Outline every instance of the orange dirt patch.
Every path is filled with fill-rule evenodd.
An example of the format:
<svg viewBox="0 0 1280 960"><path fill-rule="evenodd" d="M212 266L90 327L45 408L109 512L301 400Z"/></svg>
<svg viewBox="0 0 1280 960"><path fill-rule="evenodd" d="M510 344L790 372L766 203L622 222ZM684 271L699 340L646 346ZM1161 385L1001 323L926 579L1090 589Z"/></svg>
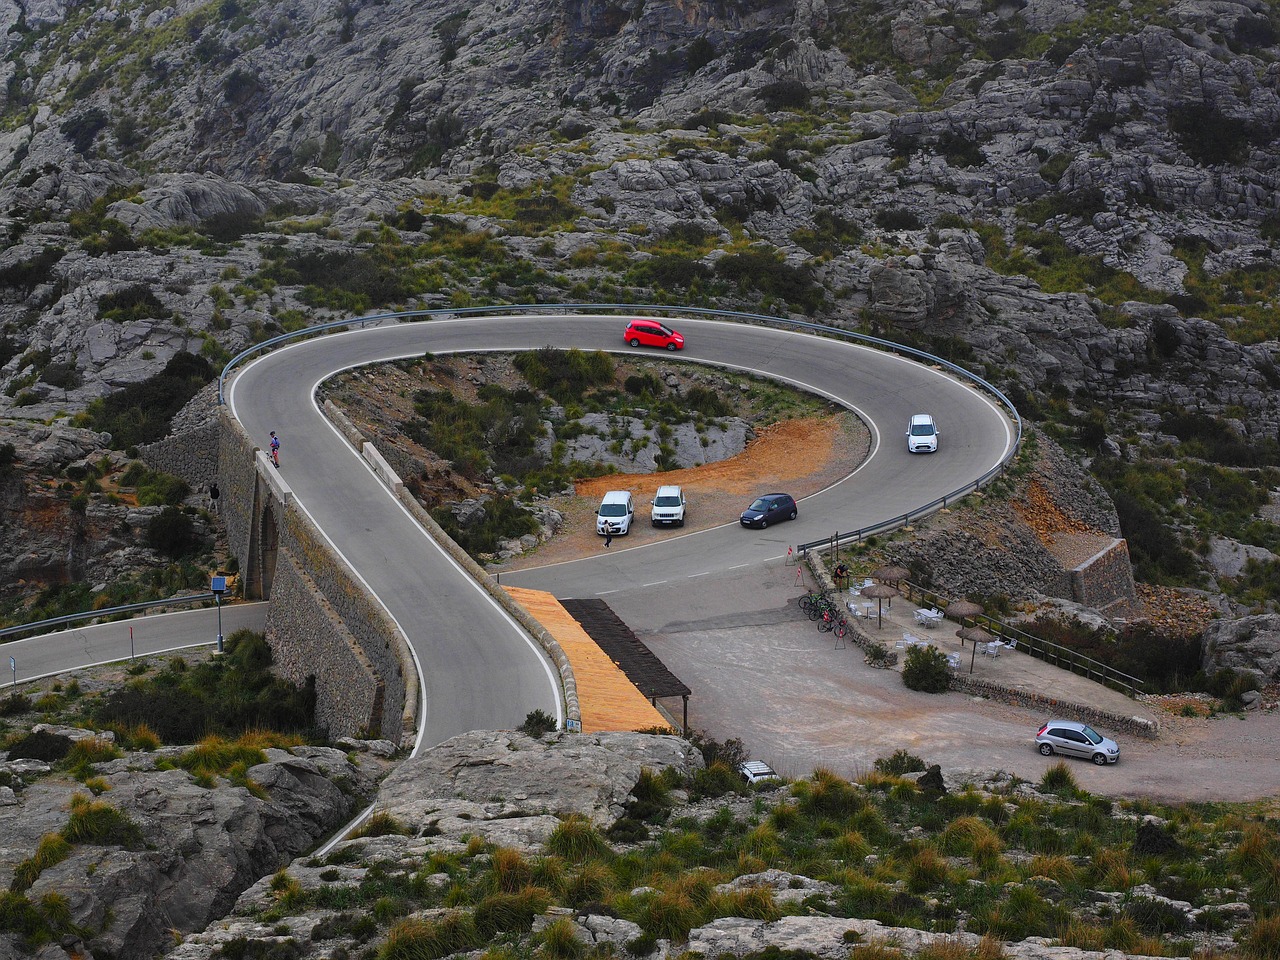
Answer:
<svg viewBox="0 0 1280 960"><path fill-rule="evenodd" d="M787 492L799 499L819 491L847 476L866 458L870 448L870 433L855 415L846 411L822 417L798 418L780 422L762 430L740 455L723 461L686 469L650 474L614 474L577 482L575 495L550 498L549 503L563 514L566 523L560 533L535 549L489 569L512 570L575 559L603 549L604 538L595 533L595 513L604 492L615 489L632 490L637 512L629 535L615 539L611 549L620 550L735 521L754 495L774 491ZM688 502L685 528L652 528L650 521L650 504L658 486L677 483L684 488Z"/></svg>
<svg viewBox="0 0 1280 960"><path fill-rule="evenodd" d="M577 496L598 500L608 490L629 489L639 500L651 500L660 485L674 484L704 492L716 491L741 496L766 492L765 486L786 484L803 474L824 466L832 454L842 430L839 414L831 417L782 421L762 429L741 453L729 459L701 466L650 474L616 474L576 481L575 488Z"/></svg>

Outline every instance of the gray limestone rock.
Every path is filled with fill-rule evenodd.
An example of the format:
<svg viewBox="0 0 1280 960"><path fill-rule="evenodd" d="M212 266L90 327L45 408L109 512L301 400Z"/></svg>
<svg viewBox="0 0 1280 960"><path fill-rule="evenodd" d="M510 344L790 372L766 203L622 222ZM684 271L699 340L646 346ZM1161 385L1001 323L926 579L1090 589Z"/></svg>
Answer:
<svg viewBox="0 0 1280 960"><path fill-rule="evenodd" d="M561 817L573 813L580 813L599 825L607 825L622 815L623 805L644 766L657 771L670 765L690 774L701 762L701 756L688 742L676 737L658 737L636 734L555 734L536 739L517 732L475 732L457 736L405 763L383 782L379 797L379 807L413 826L428 824L449 802L466 801L483 809L493 804L496 813L508 818L515 809L529 816Z"/></svg>
<svg viewBox="0 0 1280 960"><path fill-rule="evenodd" d="M1227 668L1253 674L1265 683L1280 680L1280 615L1268 614L1233 620L1218 620L1209 624L1204 633L1203 666L1207 673Z"/></svg>

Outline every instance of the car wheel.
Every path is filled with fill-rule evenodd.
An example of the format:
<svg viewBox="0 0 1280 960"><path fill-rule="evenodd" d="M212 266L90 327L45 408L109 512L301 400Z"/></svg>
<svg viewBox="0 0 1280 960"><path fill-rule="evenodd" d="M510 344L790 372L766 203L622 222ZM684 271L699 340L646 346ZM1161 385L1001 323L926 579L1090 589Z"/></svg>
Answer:
<svg viewBox="0 0 1280 960"><path fill-rule="evenodd" d="M1039 746L1039 752L1044 756L1051 756L1054 752L1053 747L1047 743L1041 743Z"/></svg>
<svg viewBox="0 0 1280 960"><path fill-rule="evenodd" d="M767 528L768 523L767 519L761 518L759 522L760 528L763 529Z"/></svg>
<svg viewBox="0 0 1280 960"><path fill-rule="evenodd" d="M675 352L677 348L676 343L667 343L666 349L671 352Z"/></svg>
<svg viewBox="0 0 1280 960"><path fill-rule="evenodd" d="M638 347L640 344L639 339L633 338L628 341L630 346L634 348Z"/></svg>
<svg viewBox="0 0 1280 960"><path fill-rule="evenodd" d="M1106 765L1108 761L1106 755L1100 752L1094 754L1092 758L1095 765L1104 766Z"/></svg>
<svg viewBox="0 0 1280 960"><path fill-rule="evenodd" d="M652 527L656 528L660 526L659 521L655 520L654 519L651 523Z"/></svg>
<svg viewBox="0 0 1280 960"><path fill-rule="evenodd" d="M797 509L791 509L788 520L795 520L797 516Z"/></svg>
<svg viewBox="0 0 1280 960"><path fill-rule="evenodd" d="M685 522L683 517L678 520L676 525L679 527L683 527Z"/></svg>

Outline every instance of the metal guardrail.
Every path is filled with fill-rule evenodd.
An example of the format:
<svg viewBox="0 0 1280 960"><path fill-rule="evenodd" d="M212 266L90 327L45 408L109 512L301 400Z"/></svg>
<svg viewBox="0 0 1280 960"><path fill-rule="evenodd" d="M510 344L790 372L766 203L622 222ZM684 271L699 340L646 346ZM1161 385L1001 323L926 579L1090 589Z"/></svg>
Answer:
<svg viewBox="0 0 1280 960"><path fill-rule="evenodd" d="M214 602L216 598L213 593L207 593L131 604L66 615L35 622L0 629L0 641L20 633L40 632L45 628L87 620L107 618L121 614L163 606L185 605L202 602Z"/></svg>
<svg viewBox="0 0 1280 960"><path fill-rule="evenodd" d="M986 615L964 618L978 624L998 639L1010 644L1017 650L1115 689L1132 698L1143 691L1144 680L1115 669L1106 664L1065 646L1041 638ZM908 598L936 608L946 606L949 598L903 579L899 584Z"/></svg>

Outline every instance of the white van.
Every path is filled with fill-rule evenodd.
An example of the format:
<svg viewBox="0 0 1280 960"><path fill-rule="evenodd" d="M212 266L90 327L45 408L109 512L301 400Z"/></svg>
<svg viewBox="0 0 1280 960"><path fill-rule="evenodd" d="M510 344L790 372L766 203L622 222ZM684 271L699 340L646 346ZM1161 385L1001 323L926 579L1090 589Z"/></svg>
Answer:
<svg viewBox="0 0 1280 960"><path fill-rule="evenodd" d="M651 523L655 527L665 524L670 524L683 527L684 523L686 504L685 498L681 487L677 485L666 485L659 487L652 502Z"/></svg>
<svg viewBox="0 0 1280 960"><path fill-rule="evenodd" d="M634 504L630 491L609 491L604 495L597 514L597 533L601 535L608 533L615 535L628 535L634 515Z"/></svg>
<svg viewBox="0 0 1280 960"><path fill-rule="evenodd" d="M939 432L932 416L928 414L917 414L912 416L907 433L907 444L909 453L932 453L938 450Z"/></svg>

